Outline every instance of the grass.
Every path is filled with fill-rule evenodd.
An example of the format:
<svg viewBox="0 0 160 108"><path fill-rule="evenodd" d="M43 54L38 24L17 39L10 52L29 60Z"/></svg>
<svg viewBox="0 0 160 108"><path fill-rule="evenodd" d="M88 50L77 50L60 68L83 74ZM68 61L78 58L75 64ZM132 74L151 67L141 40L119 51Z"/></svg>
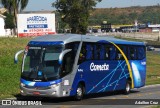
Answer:
<svg viewBox="0 0 160 108"><path fill-rule="evenodd" d="M127 40L134 41L147 42L147 45L160 46L160 41L153 41L149 40L139 39L127 38L121 38L120 36L116 36L116 38L123 39Z"/></svg>
<svg viewBox="0 0 160 108"><path fill-rule="evenodd" d="M32 38L0 38L0 99L8 98L9 97L13 97L13 96L18 94L19 92L19 83L21 68L22 57L23 56L19 57L19 61L18 65L16 64L14 64L14 54L18 51L22 49L24 49L28 42ZM147 78L146 83L147 85L151 84L155 84L160 83L160 78L158 78L158 76L160 77L160 67L159 69L160 63L160 53L147 52Z"/></svg>
<svg viewBox="0 0 160 108"><path fill-rule="evenodd" d="M160 61L159 63L160 59L160 51L159 53L151 52L147 52L147 76L146 83L147 85L154 84L160 84Z"/></svg>
<svg viewBox="0 0 160 108"><path fill-rule="evenodd" d="M18 51L22 49L24 49L27 44L27 42L31 39L29 38L0 38L0 98L12 97L18 93L19 93L19 82L21 67L20 69L20 64L22 56L20 57L18 65L14 64L14 54Z"/></svg>

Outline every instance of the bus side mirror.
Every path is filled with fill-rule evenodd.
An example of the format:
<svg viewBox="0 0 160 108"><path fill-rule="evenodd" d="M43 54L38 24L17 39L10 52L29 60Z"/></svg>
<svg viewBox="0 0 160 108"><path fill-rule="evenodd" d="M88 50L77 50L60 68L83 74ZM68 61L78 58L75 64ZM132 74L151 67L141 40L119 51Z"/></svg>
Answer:
<svg viewBox="0 0 160 108"><path fill-rule="evenodd" d="M67 49L65 50L60 54L59 59L59 64L62 64L63 58L65 54L73 50L71 49Z"/></svg>
<svg viewBox="0 0 160 108"><path fill-rule="evenodd" d="M20 55L23 51L24 53L24 50L21 50L17 52L14 57L14 63L17 64L18 63L18 59L19 53Z"/></svg>

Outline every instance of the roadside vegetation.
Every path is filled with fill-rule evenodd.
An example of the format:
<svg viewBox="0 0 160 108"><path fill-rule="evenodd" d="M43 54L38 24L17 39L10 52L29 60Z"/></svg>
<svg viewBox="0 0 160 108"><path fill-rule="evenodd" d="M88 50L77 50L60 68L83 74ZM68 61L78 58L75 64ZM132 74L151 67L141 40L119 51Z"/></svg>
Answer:
<svg viewBox="0 0 160 108"><path fill-rule="evenodd" d="M28 42L32 38L0 38L0 99L5 98L12 97L17 94L19 93L19 83L21 68L22 56L19 57L19 60L18 64L14 64L14 54L18 51L22 49L24 49ZM159 69L160 63L160 51L159 53L151 52L147 52L147 78L146 83L147 85L154 84L160 84L160 67Z"/></svg>
<svg viewBox="0 0 160 108"><path fill-rule="evenodd" d="M135 41L142 42L146 42L147 45L160 46L160 41L154 41L148 40L140 39L126 38L118 36L115 36L115 38L117 38L131 41Z"/></svg>
<svg viewBox="0 0 160 108"><path fill-rule="evenodd" d="M160 22L159 18L160 16L160 5L158 4L154 6L136 6L121 8L98 8L90 14L89 23L89 25L99 25L104 21L106 21L110 23L115 25L124 24L134 24L134 20L137 19L138 23L143 24L151 23L154 24L159 24Z"/></svg>
<svg viewBox="0 0 160 108"><path fill-rule="evenodd" d="M153 108L160 108L160 106L152 106L154 107L150 107Z"/></svg>
<svg viewBox="0 0 160 108"><path fill-rule="evenodd" d="M19 83L21 67L20 68L21 63L20 63L22 60L22 55L19 59L19 61L18 65L14 64L14 54L18 51L22 49L24 49L27 44L27 42L32 38L0 38L0 98L12 97L18 93L19 93Z"/></svg>
<svg viewBox="0 0 160 108"><path fill-rule="evenodd" d="M157 53L152 51L151 52L147 52L147 76L146 83L147 85L156 84L160 84L160 67L159 69L160 65L160 61L159 63L160 59L160 52Z"/></svg>

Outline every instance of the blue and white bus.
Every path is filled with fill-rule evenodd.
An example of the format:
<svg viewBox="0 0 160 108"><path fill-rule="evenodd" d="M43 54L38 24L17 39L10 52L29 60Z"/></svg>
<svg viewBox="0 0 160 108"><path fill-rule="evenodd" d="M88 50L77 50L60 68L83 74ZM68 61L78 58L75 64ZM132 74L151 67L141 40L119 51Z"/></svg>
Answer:
<svg viewBox="0 0 160 108"><path fill-rule="evenodd" d="M22 67L22 71L20 81L20 89L21 95L26 96L31 96L54 97L59 97L74 96L76 99L81 100L85 94L105 92L120 90L123 90L127 95L130 91L130 89L143 87L145 85L146 73L146 51L144 42L139 42L129 41L118 39L112 37L79 35L75 34L58 34L56 35L50 35L38 37L31 40L26 47L25 50L19 51L15 56L15 62L17 62L18 55L22 52L24 52Z"/></svg>

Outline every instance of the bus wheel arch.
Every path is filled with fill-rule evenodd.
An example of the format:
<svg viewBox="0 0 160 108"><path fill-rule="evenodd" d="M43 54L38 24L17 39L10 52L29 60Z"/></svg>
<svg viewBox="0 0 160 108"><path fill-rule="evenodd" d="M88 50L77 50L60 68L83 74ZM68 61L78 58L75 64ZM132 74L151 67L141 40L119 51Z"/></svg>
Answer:
<svg viewBox="0 0 160 108"><path fill-rule="evenodd" d="M77 86L76 90L75 99L78 100L78 101L83 99L85 92L85 82L84 81L80 81Z"/></svg>

